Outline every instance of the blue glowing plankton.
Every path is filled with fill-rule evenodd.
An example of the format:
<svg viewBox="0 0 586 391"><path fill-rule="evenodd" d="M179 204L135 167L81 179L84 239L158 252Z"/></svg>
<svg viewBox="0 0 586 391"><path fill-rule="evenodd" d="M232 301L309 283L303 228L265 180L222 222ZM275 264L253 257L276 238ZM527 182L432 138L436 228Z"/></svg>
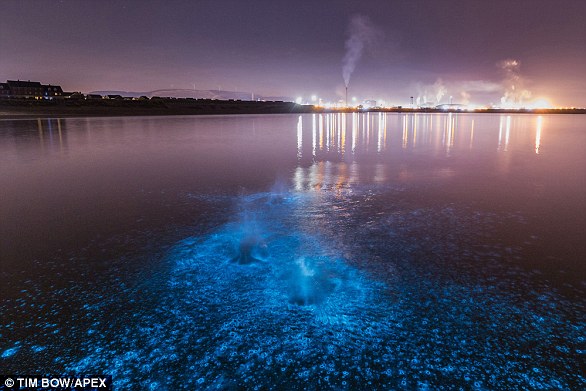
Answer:
<svg viewBox="0 0 586 391"><path fill-rule="evenodd" d="M516 389L582 389L586 384L578 363L584 362L584 308L555 291L536 275L502 261L516 256L519 249L506 247L482 237L501 222L520 218L472 211L452 205L415 206L402 200L401 189L350 188L313 191L259 193L236 198L236 212L224 214L223 221L173 245L159 263L165 266L132 282L111 283L106 293L70 287L55 293L56 301L72 304L49 315L73 313L67 325L59 325L39 314L37 339L4 347L1 359L13 369L24 355L52 365L64 373L109 373L117 389L445 389L503 390Z"/></svg>

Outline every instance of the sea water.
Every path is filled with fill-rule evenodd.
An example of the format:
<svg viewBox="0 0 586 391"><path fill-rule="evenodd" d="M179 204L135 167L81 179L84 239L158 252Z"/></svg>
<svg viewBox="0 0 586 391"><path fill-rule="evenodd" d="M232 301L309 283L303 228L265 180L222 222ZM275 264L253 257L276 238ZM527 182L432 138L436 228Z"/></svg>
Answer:
<svg viewBox="0 0 586 391"><path fill-rule="evenodd" d="M585 388L583 364L586 351L584 302L586 129L581 115L365 114L348 114L188 117L76 118L0 121L0 154L2 277L0 365L6 373L51 375L110 374L117 389L569 389Z"/></svg>

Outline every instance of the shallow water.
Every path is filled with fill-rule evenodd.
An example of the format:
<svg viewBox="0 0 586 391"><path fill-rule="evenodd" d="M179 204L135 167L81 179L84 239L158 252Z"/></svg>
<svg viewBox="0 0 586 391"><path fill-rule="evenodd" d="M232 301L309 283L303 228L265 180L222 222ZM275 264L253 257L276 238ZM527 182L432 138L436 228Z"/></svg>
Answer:
<svg viewBox="0 0 586 391"><path fill-rule="evenodd" d="M581 115L329 114L317 115L41 119L0 122L0 161L2 286L0 364L7 372L51 374L111 373L115 386L121 389L534 389L584 389L585 327L584 303L586 208L586 126Z"/></svg>

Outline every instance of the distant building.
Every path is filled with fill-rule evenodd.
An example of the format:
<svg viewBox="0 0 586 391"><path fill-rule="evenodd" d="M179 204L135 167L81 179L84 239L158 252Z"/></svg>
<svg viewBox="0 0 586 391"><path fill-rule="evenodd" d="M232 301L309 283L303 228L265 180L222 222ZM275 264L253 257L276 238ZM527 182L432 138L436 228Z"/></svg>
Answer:
<svg viewBox="0 0 586 391"><path fill-rule="evenodd" d="M83 99L86 97L80 92L63 92L61 96L65 99Z"/></svg>
<svg viewBox="0 0 586 391"><path fill-rule="evenodd" d="M54 97L58 97L63 95L63 91L61 87L59 86L53 86L49 84L50 85L43 85L43 89L44 89L43 93L43 97L47 99L50 99Z"/></svg>
<svg viewBox="0 0 586 391"><path fill-rule="evenodd" d="M40 82L23 81L17 80L18 81L10 80L6 80L10 91L10 97L23 98L42 98L44 89Z"/></svg>
<svg viewBox="0 0 586 391"><path fill-rule="evenodd" d="M435 108L439 110L465 110L467 106L463 104L440 104L442 105L437 105Z"/></svg>
<svg viewBox="0 0 586 391"><path fill-rule="evenodd" d="M377 107L377 101L375 100L364 100L362 106L365 108L370 108Z"/></svg>
<svg viewBox="0 0 586 391"><path fill-rule="evenodd" d="M0 83L0 98L6 98L10 97L10 89L8 83Z"/></svg>
<svg viewBox="0 0 586 391"><path fill-rule="evenodd" d="M16 80L7 80L7 83L0 83L0 97L7 98L24 98L47 99L52 99L60 96L64 93L60 86L48 85L43 85L39 82L24 81Z"/></svg>

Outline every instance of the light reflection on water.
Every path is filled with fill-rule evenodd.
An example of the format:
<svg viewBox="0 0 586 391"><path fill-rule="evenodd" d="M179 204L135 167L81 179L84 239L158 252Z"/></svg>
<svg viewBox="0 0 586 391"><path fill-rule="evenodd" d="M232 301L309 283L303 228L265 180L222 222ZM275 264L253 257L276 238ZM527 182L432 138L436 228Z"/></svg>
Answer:
<svg viewBox="0 0 586 391"><path fill-rule="evenodd" d="M385 113L347 114L313 114L309 120L300 116L297 125L297 146L299 159L308 150L304 150L303 145L311 145L311 155L318 159L328 153L335 152L343 159L350 150L350 157L360 152L367 153L375 150L380 154L390 148L400 145L404 149L431 148L437 153L443 151L447 157L455 146L460 150L484 149L488 147L486 138L475 145L474 140L474 127L478 116L449 113L445 115L437 114L406 114L401 116L389 115ZM538 155L544 116L530 116L498 115L498 140L493 141L497 150L505 152L509 149L512 122L514 121L517 135L522 137L514 141L520 146L528 146L531 142L535 147L535 153ZM489 125L484 122L494 122L496 116L482 120L485 129ZM311 128L310 137L307 131L303 131L303 126ZM389 130L389 121L394 122L393 127Z"/></svg>
<svg viewBox="0 0 586 391"><path fill-rule="evenodd" d="M586 132L581 116L566 116L371 113L264 116L136 118L85 118L0 121L0 158L2 277L1 365L16 373L111 373L118 388L249 388L263 386L351 389L364 388L579 389L586 385L579 366L584 354L584 265Z"/></svg>

